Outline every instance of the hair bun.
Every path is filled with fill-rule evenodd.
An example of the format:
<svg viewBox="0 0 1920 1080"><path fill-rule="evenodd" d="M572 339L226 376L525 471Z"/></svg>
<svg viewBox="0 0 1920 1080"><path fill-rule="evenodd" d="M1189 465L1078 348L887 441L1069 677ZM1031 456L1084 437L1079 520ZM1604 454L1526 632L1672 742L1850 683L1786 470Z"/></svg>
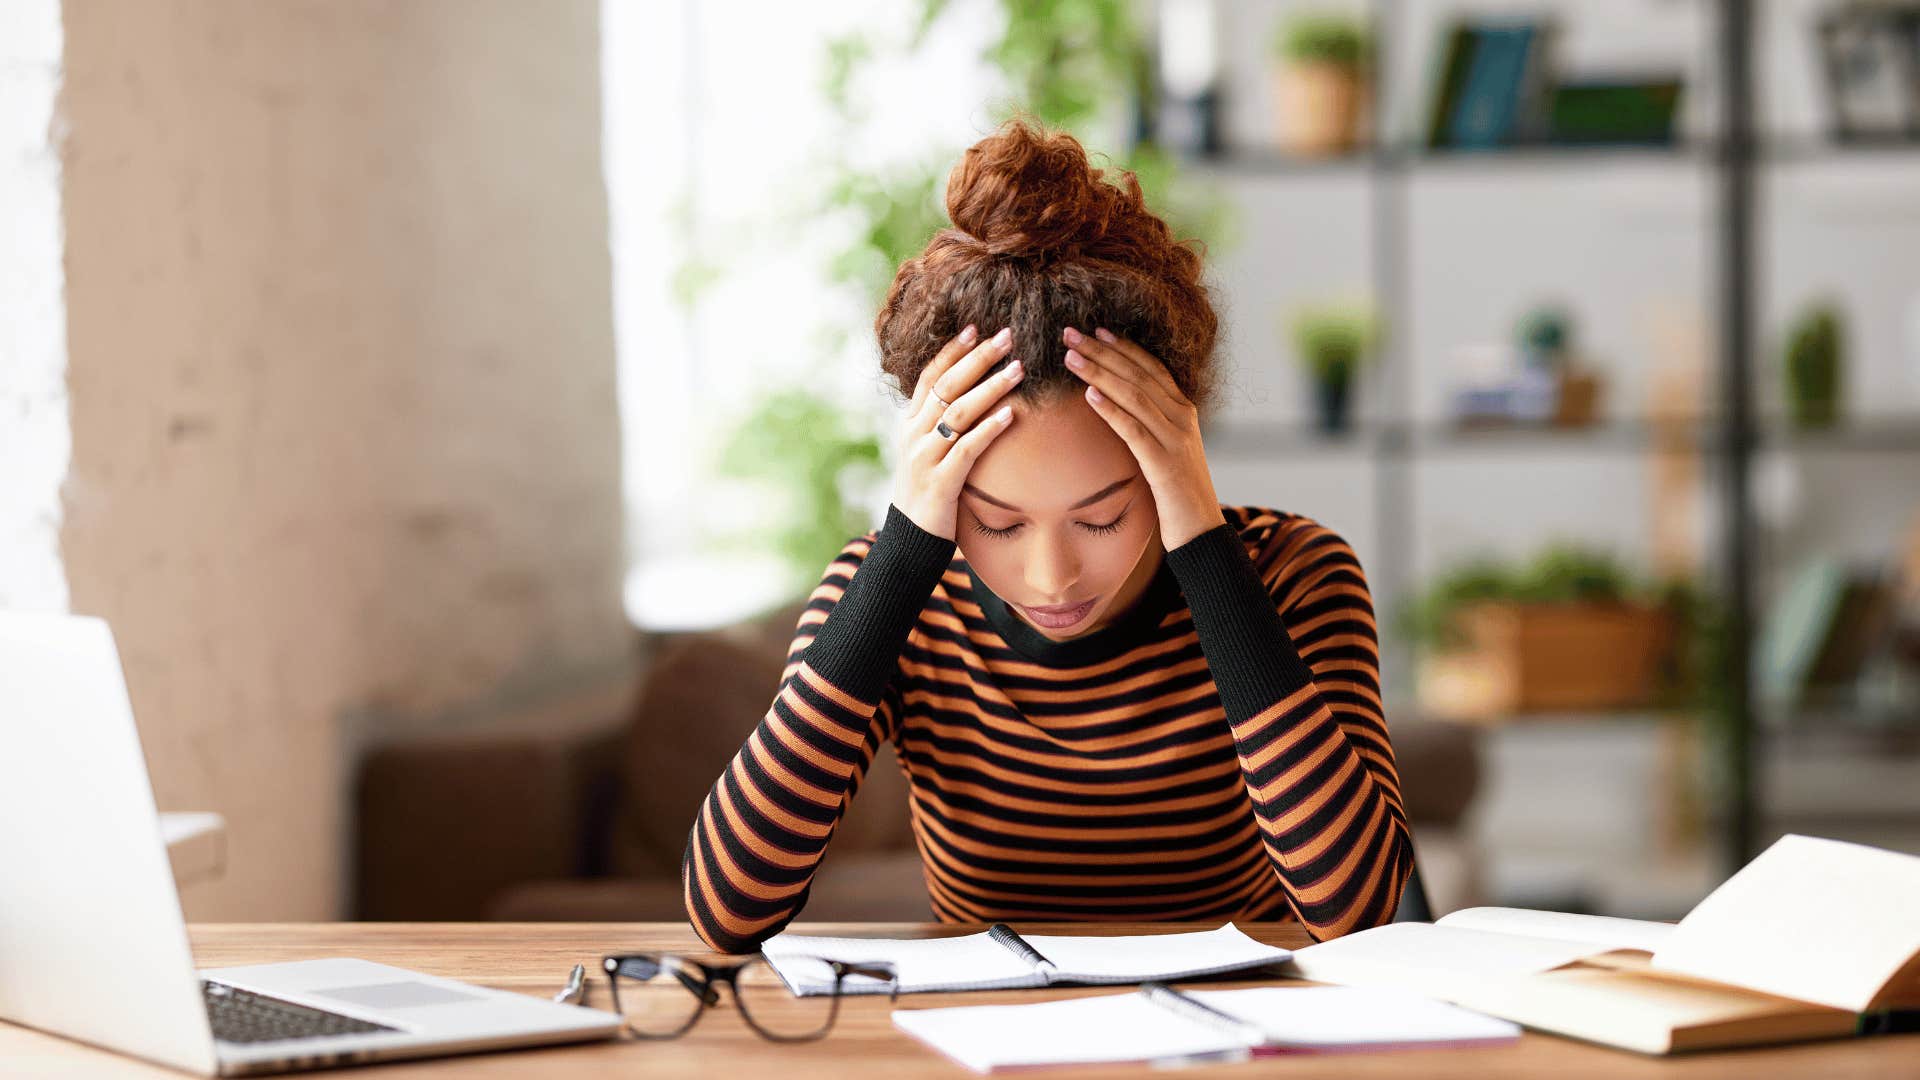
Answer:
<svg viewBox="0 0 1920 1080"><path fill-rule="evenodd" d="M1018 117L970 147L949 174L945 204L953 225L969 235L992 255L1015 256L1097 254L1118 231L1129 231L1144 218L1161 224L1146 211L1137 181L1131 172L1123 173L1124 189L1102 179L1106 170L1092 167L1080 142L1069 133L1049 133Z"/></svg>

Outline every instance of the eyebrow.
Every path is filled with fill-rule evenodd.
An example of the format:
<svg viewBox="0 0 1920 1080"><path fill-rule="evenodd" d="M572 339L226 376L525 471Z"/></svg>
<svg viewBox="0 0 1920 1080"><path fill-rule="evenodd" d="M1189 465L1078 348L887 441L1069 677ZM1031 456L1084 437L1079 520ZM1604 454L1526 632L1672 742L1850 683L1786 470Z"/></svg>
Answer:
<svg viewBox="0 0 1920 1080"><path fill-rule="evenodd" d="M1127 486L1136 478L1137 474L1110 484L1092 495L1070 506L1068 510L1077 510L1094 504ZM1024 513L1023 509L994 498L969 483L963 485L963 491L987 503L1018 513Z"/></svg>

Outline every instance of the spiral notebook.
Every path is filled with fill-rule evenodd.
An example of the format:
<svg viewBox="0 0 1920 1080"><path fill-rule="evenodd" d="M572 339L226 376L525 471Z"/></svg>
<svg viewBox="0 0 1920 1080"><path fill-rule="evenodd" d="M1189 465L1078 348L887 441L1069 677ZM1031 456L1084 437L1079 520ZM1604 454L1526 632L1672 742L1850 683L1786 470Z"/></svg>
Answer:
<svg viewBox="0 0 1920 1080"><path fill-rule="evenodd" d="M1258 942L1230 923L1212 931L1128 936L1023 936L1002 923L972 935L924 939L840 938L779 933L762 944L762 952L793 994L806 996L832 992L833 972L827 961L887 962L897 971L899 993L1027 988L1061 984L1126 984L1187 978L1261 968L1286 962L1291 951ZM885 980L850 974L842 987L842 993L886 993Z"/></svg>

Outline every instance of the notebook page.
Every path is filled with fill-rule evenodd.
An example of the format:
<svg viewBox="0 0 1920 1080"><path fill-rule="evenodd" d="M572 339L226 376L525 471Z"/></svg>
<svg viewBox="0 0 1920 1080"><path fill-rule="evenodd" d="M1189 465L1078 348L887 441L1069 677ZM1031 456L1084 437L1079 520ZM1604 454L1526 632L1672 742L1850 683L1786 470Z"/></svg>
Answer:
<svg viewBox="0 0 1920 1080"><path fill-rule="evenodd" d="M830 966L816 957L846 961L886 961L895 965L901 993L942 989L976 989L1011 986L1040 985L1041 979L1028 965L984 933L944 938L912 939L839 938L781 933L763 942L761 950L797 995L830 992L833 976ZM846 993L886 993L885 981L851 974L842 987Z"/></svg>
<svg viewBox="0 0 1920 1080"><path fill-rule="evenodd" d="M1021 935L1054 965L1056 978L1088 981L1130 982L1171 979L1205 972L1284 962L1291 954L1288 950L1257 942L1230 923L1212 931L1184 933L1124 936L1062 935Z"/></svg>
<svg viewBox="0 0 1920 1080"><path fill-rule="evenodd" d="M1866 1010L1885 983L1920 949L1920 857L1839 841L1790 834L1782 837L1698 904L1654 955L1653 967L1857 1012Z"/></svg>
<svg viewBox="0 0 1920 1080"><path fill-rule="evenodd" d="M1607 949L1632 949L1653 952L1669 937L1675 928L1673 924L1621 918L1502 907L1472 907L1451 913L1435 921L1434 925L1519 934L1525 936L1583 942Z"/></svg>
<svg viewBox="0 0 1920 1080"><path fill-rule="evenodd" d="M978 1073L1019 1066L1142 1061L1244 1049L1247 1043L1232 1034L1162 1008L1135 992L1022 1005L991 1005L892 1011L894 1025Z"/></svg>
<svg viewBox="0 0 1920 1080"><path fill-rule="evenodd" d="M1524 975L1549 970L1595 953L1593 944L1420 923L1395 923L1361 931L1295 951L1290 962L1290 970L1311 980L1351 985L1389 985L1445 998L1462 977Z"/></svg>
<svg viewBox="0 0 1920 1080"><path fill-rule="evenodd" d="M1303 1049L1324 1049L1508 1041L1519 1038L1521 1026L1409 992L1383 988L1325 987L1261 987L1231 990L1183 990L1190 997L1261 1027L1270 1044Z"/></svg>

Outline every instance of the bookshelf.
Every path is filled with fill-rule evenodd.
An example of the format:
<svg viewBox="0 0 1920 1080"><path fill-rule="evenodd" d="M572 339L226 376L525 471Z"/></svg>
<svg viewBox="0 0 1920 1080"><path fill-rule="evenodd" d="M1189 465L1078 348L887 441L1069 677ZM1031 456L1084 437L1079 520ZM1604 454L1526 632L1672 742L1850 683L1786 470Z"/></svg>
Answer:
<svg viewBox="0 0 1920 1080"><path fill-rule="evenodd" d="M1696 169L1710 187L1708 272L1715 354L1710 372L1713 416L1673 423L1621 418L1581 427L1460 428L1434 420L1355 420L1352 429L1329 435L1301 423L1223 422L1207 426L1210 451L1349 460L1373 469L1373 514L1380 547L1368 571L1380 593L1402 595L1413 580L1418 463L1504 454L1551 462L1562 456L1642 456L1680 431L1699 450L1720 518L1707 564L1729 620L1726 735L1721 746L1718 856L1728 873L1758 852L1765 740L1787 750L1811 740L1882 754L1920 753L1920 739L1898 731L1822 735L1808 717L1779 717L1756 699L1751 660L1758 611L1754 465L1766 453L1835 455L1920 453L1920 415L1861 417L1829 431L1802 431L1756 410L1755 388L1761 361L1756 314L1761 246L1756 184L1763 170L1837 160L1910 160L1920 165L1920 144L1899 138L1836 142L1807 135L1760 136L1754 66L1756 18L1753 0L1711 0L1713 67L1717 69L1714 134L1656 146L1561 146L1534 144L1475 150L1436 150L1405 141L1381 141L1348 155L1300 159L1275 151L1241 151L1183 159L1186 168L1254 183L1284 183L1296 177L1347 178L1367 184L1372 295L1389 327L1375 372L1378 411L1388 417L1411 417L1415 387L1406 331L1417 285L1408 272L1413 178L1424 174L1469 171L1503 175L1578 170L1619 161ZM1369 13L1379 55L1389 55L1402 11L1398 0L1369 0ZM1374 99L1384 114L1389 88L1382 64L1375 67ZM1402 656L1396 678L1411 677L1411 657Z"/></svg>

